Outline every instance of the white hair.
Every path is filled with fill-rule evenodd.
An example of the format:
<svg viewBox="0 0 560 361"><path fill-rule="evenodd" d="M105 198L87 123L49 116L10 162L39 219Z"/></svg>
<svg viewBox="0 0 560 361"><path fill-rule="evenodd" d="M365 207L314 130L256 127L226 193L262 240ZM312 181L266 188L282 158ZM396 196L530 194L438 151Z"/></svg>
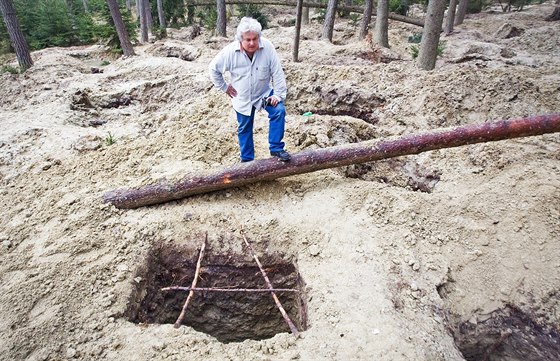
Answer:
<svg viewBox="0 0 560 361"><path fill-rule="evenodd" d="M240 41L242 40L242 36L244 33L249 32L257 33L260 38L261 35L262 27L260 23L255 19L250 17L243 17L240 22L237 28L236 36L236 40Z"/></svg>

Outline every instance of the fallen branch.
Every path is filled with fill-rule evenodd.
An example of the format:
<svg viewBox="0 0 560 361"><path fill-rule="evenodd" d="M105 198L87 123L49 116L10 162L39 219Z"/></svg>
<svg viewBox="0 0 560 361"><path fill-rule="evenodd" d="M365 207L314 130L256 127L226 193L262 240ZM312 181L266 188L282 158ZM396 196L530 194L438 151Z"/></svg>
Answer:
<svg viewBox="0 0 560 361"><path fill-rule="evenodd" d="M294 324L291 320L286 312L277 296L273 290L274 289L264 269L252 247L245 236L242 224L240 222L240 232L245 243L248 248L252 254L254 259L256 262L261 272L270 292L273 299L275 303L282 315L285 321L288 325L291 331L294 336L299 337L299 332Z"/></svg>
<svg viewBox="0 0 560 361"><path fill-rule="evenodd" d="M180 327L185 316L188 305L191 299L194 295L194 288L196 288L197 282L199 275L201 266L201 262L203 257L207 239L208 236L207 233L205 239L201 247L196 267L194 278L192 282L191 290L190 290L187 298L184 304L181 312L179 316L174 325L174 328L178 328Z"/></svg>
<svg viewBox="0 0 560 361"><path fill-rule="evenodd" d="M188 287L173 286L169 287L161 288L161 291L192 291L215 292L238 292L259 293L282 292L294 292L298 293L301 292L300 290L283 288L275 289L258 289L236 288L217 288L209 287L203 288L205 287Z"/></svg>
<svg viewBox="0 0 560 361"><path fill-rule="evenodd" d="M103 197L104 202L111 203L118 208L134 208L166 202L186 197L273 179L325 169L381 160L406 155L416 154L432 150L462 146L472 144L560 132L560 113L471 125L417 135L410 135L395 140L358 143L315 150L308 150L292 155L291 162L283 163L272 158L243 163L221 170L209 175L189 175L174 184L164 180L157 184L149 185L134 189L119 189L107 192Z"/></svg>

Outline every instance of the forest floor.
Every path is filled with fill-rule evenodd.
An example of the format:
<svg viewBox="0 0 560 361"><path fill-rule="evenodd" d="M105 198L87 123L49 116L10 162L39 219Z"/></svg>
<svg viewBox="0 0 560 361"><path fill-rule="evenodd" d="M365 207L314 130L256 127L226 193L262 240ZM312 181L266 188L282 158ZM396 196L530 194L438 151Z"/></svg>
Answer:
<svg viewBox="0 0 560 361"><path fill-rule="evenodd" d="M5 207L0 216L0 360L386 360L559 360L560 350L560 133L447 149L356 166L325 170L132 210L120 210L101 201L108 190L144 185L238 163L235 117L227 97L212 88L206 69L211 58L232 39L236 22L232 19L225 39L204 32L191 40L192 28L170 31L170 38L135 47L138 56L117 60L99 46L43 49L32 53L35 65L23 75L0 74L0 203ZM278 48L288 81L286 148L291 152L375 139L386 139L460 125L558 112L560 108L560 23L542 21L554 8L549 3L510 13L488 12L469 16L445 41L445 50L434 71L420 71L412 60L408 38L422 29L400 22L390 22L390 51L381 51L356 38L357 27L349 20L337 19L333 45L320 40L321 25L314 23L303 28L299 62L290 61L294 26L281 26L294 17L291 9L273 8L272 27L263 32ZM196 293L182 328L172 327L186 293L161 293L160 286L190 284L201 242L208 237L200 285L265 287L258 279L246 284L257 272L243 243L241 228L275 283L302 289L298 296L280 295L291 317L302 331L298 339L289 334L270 296ZM255 123L256 157L267 158L267 118L260 112Z"/></svg>

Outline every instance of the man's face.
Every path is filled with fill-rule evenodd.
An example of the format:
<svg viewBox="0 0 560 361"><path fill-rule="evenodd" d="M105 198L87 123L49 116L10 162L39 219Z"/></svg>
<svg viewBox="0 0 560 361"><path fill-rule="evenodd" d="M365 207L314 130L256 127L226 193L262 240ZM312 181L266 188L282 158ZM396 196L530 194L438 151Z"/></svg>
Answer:
<svg viewBox="0 0 560 361"><path fill-rule="evenodd" d="M241 44L244 51L250 55L252 55L258 50L259 46L259 37L258 33L252 32L246 32L242 34Z"/></svg>

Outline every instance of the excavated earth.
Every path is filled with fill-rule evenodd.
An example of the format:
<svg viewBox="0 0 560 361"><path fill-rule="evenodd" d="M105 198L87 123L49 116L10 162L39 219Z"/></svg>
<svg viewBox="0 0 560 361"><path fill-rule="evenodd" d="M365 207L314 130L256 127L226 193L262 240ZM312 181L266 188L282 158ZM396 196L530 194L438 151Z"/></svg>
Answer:
<svg viewBox="0 0 560 361"><path fill-rule="evenodd" d="M43 49L32 53L35 65L23 75L0 74L0 228L0 360L559 360L560 348L560 133L474 145L294 176L132 210L121 210L102 202L103 193L113 189L141 186L238 163L235 116L225 95L213 89L206 72L209 61L232 37L238 19L231 17L227 39L191 28L169 31L169 38L134 47L138 56L117 59L100 46ZM291 60L294 26L285 26L294 15L293 8L271 8L272 27L263 34L274 42L282 59L288 82L286 145L291 152L371 140L387 139L451 127L560 111L560 23L543 21L554 10L551 2L510 13L490 11L471 16L450 35L441 37L446 46L433 71L420 71L411 57L409 38L421 30L415 26L391 21L389 33L391 50L382 50L356 37L357 27L351 20L337 19L333 44L319 40L321 26L315 22L303 27L299 63ZM182 327L173 327L187 292L159 290L166 286L190 286L202 241L207 237L207 252L202 261L200 287L266 288L242 236L247 236L276 288L294 288L300 292L278 294L302 334L297 339L290 334L270 295L196 292ZM267 119L261 112L255 122L256 158L267 158Z"/></svg>

